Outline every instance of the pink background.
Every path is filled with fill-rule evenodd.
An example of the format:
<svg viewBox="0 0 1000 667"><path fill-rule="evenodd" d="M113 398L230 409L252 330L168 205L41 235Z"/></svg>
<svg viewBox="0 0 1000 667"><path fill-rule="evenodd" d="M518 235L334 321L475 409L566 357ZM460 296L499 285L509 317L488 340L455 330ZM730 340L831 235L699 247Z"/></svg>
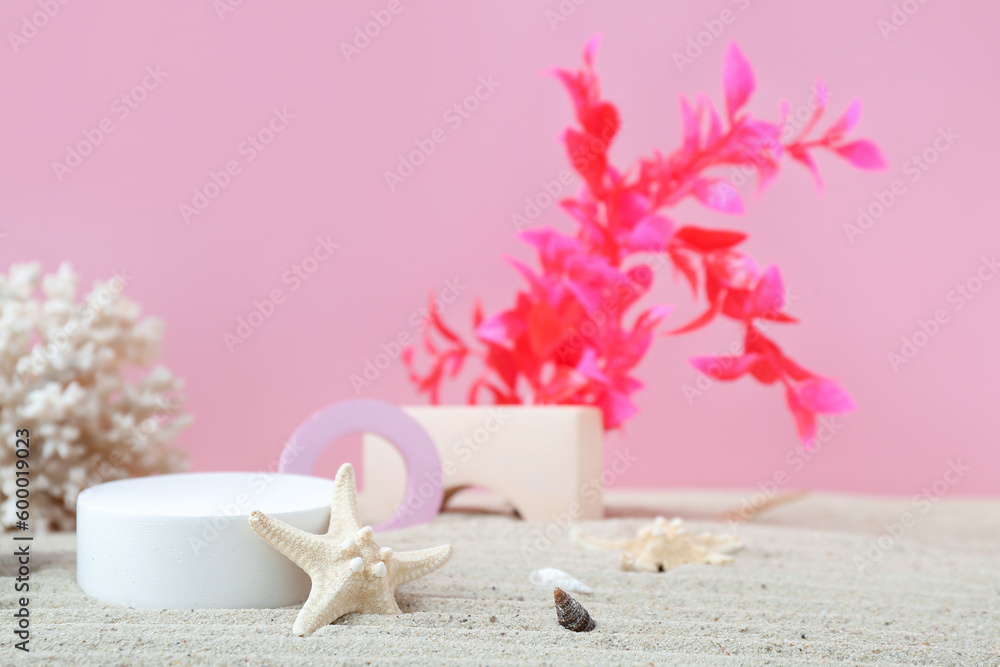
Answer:
<svg viewBox="0 0 1000 667"><path fill-rule="evenodd" d="M1000 279L991 280L960 311L947 295L1000 249L994 201L997 154L998 4L989 2L903 3L916 12L884 39L877 22L891 19L893 2L856 0L828 3L761 1L584 3L553 29L545 13L559 2L411 2L348 64L338 45L389 3L243 3L221 17L210 2L69 2L16 52L7 39L0 48L4 139L0 157L0 250L4 264L38 258L49 271L70 259L88 284L119 269L134 277L125 292L167 323L164 362L188 382L189 409L197 421L180 439L195 469L258 469L273 462L283 440L303 418L326 403L355 396L349 379L402 332L412 335L427 293L455 279L464 287L444 315L465 331L475 295L491 310L507 306L519 279L499 255L532 256L515 238L511 216L568 166L557 136L572 116L562 88L539 72L552 65L576 66L585 37L600 29L606 35L600 62L607 97L619 106L626 128L611 154L621 167L654 148L673 149L679 137L677 93L707 91L719 102L721 60L726 41L737 39L758 72L751 112L773 120L779 98L802 105L817 74L825 76L836 113L857 93L866 101L860 135L877 139L892 164L888 172L857 172L831 157L820 162L829 190L818 200L805 170L786 161L781 179L741 218L728 218L691 205L673 212L678 221L750 230L749 250L763 263L780 263L802 324L775 332L780 343L806 366L840 378L861 406L808 464L794 464L797 440L779 390L748 382L712 387L689 405L681 390L697 378L686 357L724 351L738 332L728 321L691 336L659 340L640 371L649 386L639 396L642 413L609 442L609 453L626 445L641 461L616 482L625 486L755 486L784 470L789 487L914 494L941 477L954 460L972 468L952 490L964 494L1000 493L997 392ZM406 182L390 193L382 174L439 126L448 138ZM275 288L288 297L245 343L230 353L222 336ZM232 159L242 166L227 188L188 224L178 208ZM60 183L51 164L107 117L115 130ZM950 319L910 362L894 372L886 358L941 308ZM295 292L281 278L327 234L341 247ZM397 402L420 402L397 360L361 394ZM863 235L850 242L844 228L898 178L906 189ZM736 18L680 73L671 58L726 8ZM241 141L267 124L275 107L296 116L251 163L238 151ZM474 92L481 75L501 84L458 129L444 121L445 110ZM915 181L905 170L910 157L931 148L942 127L960 137ZM148 65L167 76L123 119L111 103L142 81ZM679 304L678 323L696 311L684 289L663 272L653 297ZM3 2L0 23L5 35L40 9L35 1ZM568 231L568 216L549 206L541 221Z"/></svg>

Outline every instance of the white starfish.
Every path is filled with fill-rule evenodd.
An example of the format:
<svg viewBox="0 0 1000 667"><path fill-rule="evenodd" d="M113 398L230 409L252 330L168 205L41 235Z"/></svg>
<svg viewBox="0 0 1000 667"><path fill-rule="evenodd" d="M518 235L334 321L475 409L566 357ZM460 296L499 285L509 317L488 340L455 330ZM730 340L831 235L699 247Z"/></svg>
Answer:
<svg viewBox="0 0 1000 667"><path fill-rule="evenodd" d="M450 545L415 551L394 553L391 548L380 548L373 540L372 527L359 527L354 471L350 464L344 464L337 472L328 532L324 535L314 535L267 516L259 511L252 512L249 519L251 527L257 534L306 572L311 578L312 586L307 600L294 622L293 633L305 636L349 613L400 614L400 610L394 598L394 591L397 586L430 573L444 565L453 553Z"/></svg>
<svg viewBox="0 0 1000 667"><path fill-rule="evenodd" d="M661 572L689 563L720 565L733 561L733 555L744 547L742 541L736 535L689 534L680 517L669 521L662 517L657 517L652 524L639 530L635 538L624 540L603 540L587 536L575 527L570 534L572 539L585 546L597 549L613 549L622 550L620 568L625 571L650 572Z"/></svg>

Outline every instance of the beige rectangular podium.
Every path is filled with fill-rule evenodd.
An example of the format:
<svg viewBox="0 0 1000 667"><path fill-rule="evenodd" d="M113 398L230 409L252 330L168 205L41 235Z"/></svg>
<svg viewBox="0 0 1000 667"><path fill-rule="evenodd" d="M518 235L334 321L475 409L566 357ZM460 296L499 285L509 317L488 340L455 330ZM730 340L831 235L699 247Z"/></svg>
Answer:
<svg viewBox="0 0 1000 667"><path fill-rule="evenodd" d="M511 503L524 519L531 521L589 520L603 518L601 477L603 462L603 425L600 411L591 407L569 406L403 406L404 411L413 417L427 430L440 452L445 494L467 487L486 487ZM386 441L376 435L364 434L359 508L363 522L376 522L389 516L402 500L407 479L403 460Z"/></svg>

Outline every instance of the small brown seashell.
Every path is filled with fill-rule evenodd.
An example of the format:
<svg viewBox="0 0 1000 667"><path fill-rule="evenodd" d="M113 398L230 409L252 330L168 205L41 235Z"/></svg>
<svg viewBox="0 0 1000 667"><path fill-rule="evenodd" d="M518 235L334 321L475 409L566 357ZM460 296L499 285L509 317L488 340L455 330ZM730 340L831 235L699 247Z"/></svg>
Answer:
<svg viewBox="0 0 1000 667"><path fill-rule="evenodd" d="M582 605L558 587L553 589L558 621L560 625L574 632L588 632L596 628L596 623Z"/></svg>

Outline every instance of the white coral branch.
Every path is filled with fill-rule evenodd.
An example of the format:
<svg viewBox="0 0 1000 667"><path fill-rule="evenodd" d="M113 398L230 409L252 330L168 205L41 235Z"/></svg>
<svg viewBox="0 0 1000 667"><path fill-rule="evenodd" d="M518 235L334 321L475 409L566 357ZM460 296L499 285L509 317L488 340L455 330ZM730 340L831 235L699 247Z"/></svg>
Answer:
<svg viewBox="0 0 1000 667"><path fill-rule="evenodd" d="M42 276L39 263L13 264L6 275L0 275L0 469L0 526L10 529L16 521L14 463L18 428L30 430L31 512L29 524L36 530L74 528L76 498L83 489L109 480L184 470L184 453L167 446L192 419L182 412L181 380L159 365L134 382L127 381L126 374L135 377L130 369L147 367L159 357L163 326L156 318L142 317L140 307L123 296L124 286L119 279L95 283L93 289L78 302L78 277L66 262L55 273Z"/></svg>

